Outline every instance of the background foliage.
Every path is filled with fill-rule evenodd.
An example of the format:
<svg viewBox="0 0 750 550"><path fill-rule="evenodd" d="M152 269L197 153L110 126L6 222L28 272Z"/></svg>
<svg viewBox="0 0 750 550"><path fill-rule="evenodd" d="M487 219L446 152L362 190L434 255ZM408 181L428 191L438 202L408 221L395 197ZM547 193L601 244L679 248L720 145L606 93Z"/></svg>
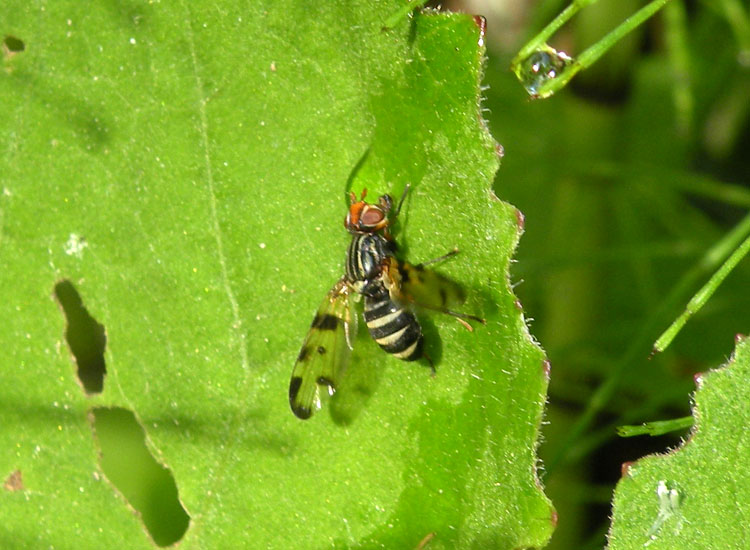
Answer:
<svg viewBox="0 0 750 550"><path fill-rule="evenodd" d="M731 1L714 4L672 2L653 19L624 40L592 68L578 75L564 91L545 101L529 101L506 68L522 43L565 7L562 1L499 7L495 3L471 7L488 15L490 62L486 73L488 117L494 136L505 146L506 156L495 180L495 193L519 207L526 217L526 229L512 274L522 283L515 288L532 320L531 329L548 353L552 369L545 441L539 450L547 470L545 482L561 519L549 548L602 548L608 527L613 484L620 478L622 463L677 446L680 435L617 439L615 426L688 415L694 388L693 374L723 365L734 349L734 334L747 333L750 266L742 262L699 315L689 322L668 351L649 360L650 347L707 277L704 253L743 218L750 203L747 187L750 170L746 153L750 137L747 11ZM643 5L635 1L613 2L604 0L585 9L555 36L550 45L575 56ZM702 548L744 548L742 540L704 541ZM596 410L586 430L570 434L583 414ZM655 518L657 502L655 481L641 503L649 502ZM641 547L646 538L632 538L629 548ZM605 399L601 387L610 388Z"/></svg>

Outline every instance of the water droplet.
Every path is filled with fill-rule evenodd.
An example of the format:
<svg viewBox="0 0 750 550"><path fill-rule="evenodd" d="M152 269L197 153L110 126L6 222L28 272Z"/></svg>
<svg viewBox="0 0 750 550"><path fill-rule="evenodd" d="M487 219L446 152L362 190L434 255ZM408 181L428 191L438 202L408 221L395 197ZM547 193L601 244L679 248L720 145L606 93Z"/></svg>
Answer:
<svg viewBox="0 0 750 550"><path fill-rule="evenodd" d="M519 64L516 70L516 75L524 86L529 94L535 97L539 96L538 92L542 85L551 80L558 77L565 67L567 67L574 60L564 52L556 50L546 45L532 53Z"/></svg>

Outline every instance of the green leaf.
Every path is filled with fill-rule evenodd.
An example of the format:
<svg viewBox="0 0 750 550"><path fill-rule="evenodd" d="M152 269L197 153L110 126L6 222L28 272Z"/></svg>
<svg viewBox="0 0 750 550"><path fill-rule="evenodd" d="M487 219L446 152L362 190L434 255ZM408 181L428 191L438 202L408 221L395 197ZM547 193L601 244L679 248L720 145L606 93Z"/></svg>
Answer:
<svg viewBox="0 0 750 550"><path fill-rule="evenodd" d="M746 427L750 423L748 381L750 377L750 339L738 339L734 357L725 367L700 375L693 412L696 426L687 442L669 454L646 457L629 466L615 493L613 522L609 536L609 548L613 550L643 548L660 550L694 548L743 549L748 547L747 524L742 519L750 499L748 456L750 452L750 439Z"/></svg>
<svg viewBox="0 0 750 550"><path fill-rule="evenodd" d="M87 413L95 406L131 409L145 430L148 448L172 473L191 523L180 548L413 547L434 531L428 548L514 548L543 545L552 532L554 512L536 480L536 445L547 383L545 356L532 340L510 286L509 262L522 230L520 214L489 191L499 158L480 114L481 22L463 14L416 13L385 31L382 23L403 4L399 2L310 2L137 4L25 3L12 1L0 31L24 42L25 49L5 59L0 84L3 99L0 216L0 285L6 329L0 332L4 389L0 402L1 473L21 472L24 489L0 492L3 547L152 547L141 523L100 472ZM412 185L395 233L405 257L416 264L458 247L462 253L437 269L465 285L469 298L463 309L488 319L470 333L448 316L422 316L429 352L438 372L387 356L365 337L358 342L351 371L366 374L368 396L337 402L303 423L288 410L287 387L292 366L318 303L340 275L348 237L342 226L347 188L399 195L407 183ZM90 316L106 333L104 392L85 398L64 335L66 322L51 293L60 280L70 280Z"/></svg>

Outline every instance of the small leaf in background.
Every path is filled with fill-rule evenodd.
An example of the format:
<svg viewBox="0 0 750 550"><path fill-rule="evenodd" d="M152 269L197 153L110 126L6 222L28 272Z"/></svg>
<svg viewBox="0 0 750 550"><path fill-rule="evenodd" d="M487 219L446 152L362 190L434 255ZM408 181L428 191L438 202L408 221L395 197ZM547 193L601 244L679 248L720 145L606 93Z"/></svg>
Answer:
<svg viewBox="0 0 750 550"><path fill-rule="evenodd" d="M612 525L609 535L609 550L622 550L646 548L658 550L709 549L739 550L749 548L748 523L743 519L750 499L750 485L746 482L750 474L750 436L747 429L750 419L748 383L750 379L750 339L738 338L734 356L727 366L700 375L693 411L696 425L688 440L679 448L667 454L645 457L628 466L615 494Z"/></svg>

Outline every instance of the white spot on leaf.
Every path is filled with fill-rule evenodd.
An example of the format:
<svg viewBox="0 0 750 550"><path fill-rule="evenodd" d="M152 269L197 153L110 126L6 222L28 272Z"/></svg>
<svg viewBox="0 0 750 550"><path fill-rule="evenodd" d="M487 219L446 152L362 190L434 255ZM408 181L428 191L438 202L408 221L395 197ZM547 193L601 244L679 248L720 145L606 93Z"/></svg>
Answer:
<svg viewBox="0 0 750 550"><path fill-rule="evenodd" d="M74 233L71 233L68 240L65 245L64 248L65 253L70 256L75 256L80 259L83 254L83 250L88 247L88 244L84 237L82 237Z"/></svg>

